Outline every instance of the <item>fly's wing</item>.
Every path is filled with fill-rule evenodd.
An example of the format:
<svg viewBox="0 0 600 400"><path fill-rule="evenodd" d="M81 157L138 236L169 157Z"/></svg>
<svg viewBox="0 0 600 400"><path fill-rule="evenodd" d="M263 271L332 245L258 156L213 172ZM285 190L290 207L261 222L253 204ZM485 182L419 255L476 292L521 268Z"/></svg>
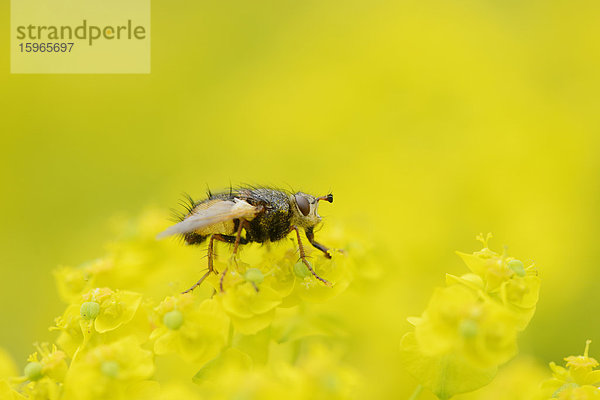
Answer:
<svg viewBox="0 0 600 400"><path fill-rule="evenodd" d="M168 236L188 233L219 223L241 218L251 221L259 210L259 207L255 207L243 200L237 199L233 199L233 201L227 200L217 202L206 209L202 209L187 217L182 221L168 228L164 231L158 234L156 238L161 239Z"/></svg>

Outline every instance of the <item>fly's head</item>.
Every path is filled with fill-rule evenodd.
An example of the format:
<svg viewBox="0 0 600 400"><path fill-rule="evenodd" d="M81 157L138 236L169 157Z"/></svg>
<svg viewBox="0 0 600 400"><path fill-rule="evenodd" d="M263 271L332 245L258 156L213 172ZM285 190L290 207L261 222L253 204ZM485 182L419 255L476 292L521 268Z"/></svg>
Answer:
<svg viewBox="0 0 600 400"><path fill-rule="evenodd" d="M321 221L321 217L317 213L319 201L323 200L333 203L333 195L329 194L325 196L317 197L301 192L295 194L290 196L291 209L292 213L292 224L299 227L308 228L314 227L316 225Z"/></svg>

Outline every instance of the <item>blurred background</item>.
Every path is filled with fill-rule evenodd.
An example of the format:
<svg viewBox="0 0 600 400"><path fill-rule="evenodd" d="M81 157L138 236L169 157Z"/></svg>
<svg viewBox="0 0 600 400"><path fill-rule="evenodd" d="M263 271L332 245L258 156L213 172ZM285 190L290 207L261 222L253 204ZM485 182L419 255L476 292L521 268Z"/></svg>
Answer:
<svg viewBox="0 0 600 400"><path fill-rule="evenodd" d="M320 207L327 226L354 225L361 241L376 246L381 275L375 284L348 290L331 304L347 317L352 346L347 360L385 393L410 394L415 383L398 367L398 339L410 328L405 317L421 314L435 286L442 286L445 272L461 274L467 270L453 251L471 252L481 247L474 239L477 232L493 232L492 248L538 264L543 284L537 313L520 340L520 352L542 364L581 352L587 338L600 342L600 293L597 289L600 227L600 101L599 2L589 1L330 1L152 2L152 72L148 75L10 75L8 56L0 64L1 155L0 308L0 343L23 367L35 341L53 340L48 328L62 311L51 272L59 265L76 265L102 255L104 245L112 239L111 218L138 215L147 207L174 208L183 191L200 198L208 185L213 191L241 183L272 184L322 195L332 190L336 202ZM2 23L9 26L9 4L0 5ZM344 307L347 298L362 299L355 311ZM0 36L2 54L8 55L9 35ZM600 355L594 344L590 355Z"/></svg>

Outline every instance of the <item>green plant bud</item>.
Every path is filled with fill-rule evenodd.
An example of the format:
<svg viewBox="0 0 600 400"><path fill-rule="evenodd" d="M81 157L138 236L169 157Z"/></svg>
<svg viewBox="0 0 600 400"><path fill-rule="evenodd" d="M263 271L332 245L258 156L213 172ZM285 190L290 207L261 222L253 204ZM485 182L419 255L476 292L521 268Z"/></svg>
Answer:
<svg viewBox="0 0 600 400"><path fill-rule="evenodd" d="M43 368L42 364L38 362L30 362L25 366L24 371L24 375L31 381L36 381L42 378L43 374L42 370Z"/></svg>
<svg viewBox="0 0 600 400"><path fill-rule="evenodd" d="M255 284L259 284L263 282L264 280L264 275L261 270L260 270L256 268L250 268L245 272L244 277L245 279Z"/></svg>
<svg viewBox="0 0 600 400"><path fill-rule="evenodd" d="M120 371L120 367L117 361L104 361L101 365L101 370L102 374L106 376L111 378L115 378L118 377Z"/></svg>
<svg viewBox="0 0 600 400"><path fill-rule="evenodd" d="M466 319L462 321L461 322L459 328L461 335L466 338L472 338L476 336L478 331L478 326L477 322L471 319Z"/></svg>
<svg viewBox="0 0 600 400"><path fill-rule="evenodd" d="M311 275L311 273L306 265L301 261L298 261L294 266L294 272L297 277L301 278L305 278Z"/></svg>
<svg viewBox="0 0 600 400"><path fill-rule="evenodd" d="M165 326L171 330L178 330L182 325L184 321L183 314L178 310L173 310L171 311L166 313L163 318L163 322Z"/></svg>
<svg viewBox="0 0 600 400"><path fill-rule="evenodd" d="M93 320L99 315L100 309L100 305L96 302L86 302L81 305L80 310L81 317L86 320Z"/></svg>
<svg viewBox="0 0 600 400"><path fill-rule="evenodd" d="M518 276L522 277L526 275L523 262L515 259L508 262L508 267L514 271Z"/></svg>

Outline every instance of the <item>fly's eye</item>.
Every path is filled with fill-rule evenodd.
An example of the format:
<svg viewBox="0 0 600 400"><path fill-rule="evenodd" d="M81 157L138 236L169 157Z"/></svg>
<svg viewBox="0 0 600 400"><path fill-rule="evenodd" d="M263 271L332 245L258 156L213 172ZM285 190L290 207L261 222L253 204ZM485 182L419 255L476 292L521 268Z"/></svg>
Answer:
<svg viewBox="0 0 600 400"><path fill-rule="evenodd" d="M308 216L310 209L310 205L308 200L304 196L297 194L296 193L295 198L295 199L299 209L304 216Z"/></svg>

